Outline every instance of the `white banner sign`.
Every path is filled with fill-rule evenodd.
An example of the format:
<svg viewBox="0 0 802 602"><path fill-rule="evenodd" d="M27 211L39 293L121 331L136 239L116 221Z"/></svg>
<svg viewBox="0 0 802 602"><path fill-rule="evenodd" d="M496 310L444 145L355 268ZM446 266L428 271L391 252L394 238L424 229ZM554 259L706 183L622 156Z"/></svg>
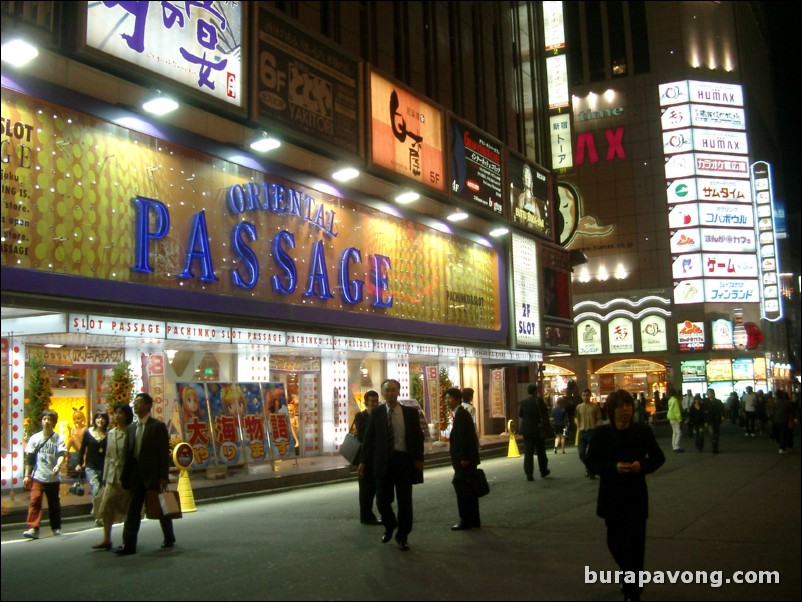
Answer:
<svg viewBox="0 0 802 602"><path fill-rule="evenodd" d="M596 355L602 353L602 333L600 324L592 320L586 320L579 323L577 327L578 355Z"/></svg>
<svg viewBox="0 0 802 602"><path fill-rule="evenodd" d="M513 233L512 239L513 273L513 294L515 325L515 335L517 343L526 346L538 346L542 345L539 297L539 279L537 244L531 239Z"/></svg>
<svg viewBox="0 0 802 602"><path fill-rule="evenodd" d="M738 303L756 303L760 301L760 289L758 280L734 280L704 279L705 298L705 302Z"/></svg>
<svg viewBox="0 0 802 602"><path fill-rule="evenodd" d="M623 318L616 318L609 323L608 328L609 353L634 353L634 341L633 324L629 319Z"/></svg>
<svg viewBox="0 0 802 602"><path fill-rule="evenodd" d="M716 251L742 253L754 252L756 248L755 234L754 230L749 230L745 229L741 230L720 228L703 228L701 231L701 249L704 251Z"/></svg>

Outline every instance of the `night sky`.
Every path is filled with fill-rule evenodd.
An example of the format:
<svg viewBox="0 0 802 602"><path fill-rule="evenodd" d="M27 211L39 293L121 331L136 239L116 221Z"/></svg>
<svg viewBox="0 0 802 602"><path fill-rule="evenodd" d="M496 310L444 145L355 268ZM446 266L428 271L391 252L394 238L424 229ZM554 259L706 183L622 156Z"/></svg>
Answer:
<svg viewBox="0 0 802 602"><path fill-rule="evenodd" d="M786 262L780 266L783 272L800 272L800 196L802 192L800 185L800 107L799 99L800 77L799 58L800 54L798 10L793 2L764 2L769 31L775 104L777 108L779 139L782 157L781 170L775 170L775 177L782 180L785 192L779 196L786 207L788 239L786 246L791 255L790 262L784 257L780 258Z"/></svg>

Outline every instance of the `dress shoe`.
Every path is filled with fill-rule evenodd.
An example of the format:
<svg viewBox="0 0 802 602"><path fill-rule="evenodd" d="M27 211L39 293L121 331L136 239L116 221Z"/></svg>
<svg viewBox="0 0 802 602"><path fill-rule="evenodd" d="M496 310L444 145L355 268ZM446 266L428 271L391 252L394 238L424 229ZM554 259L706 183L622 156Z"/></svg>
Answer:
<svg viewBox="0 0 802 602"><path fill-rule="evenodd" d="M409 550L409 546L407 540L397 540L397 543L399 550L403 551L407 551Z"/></svg>
<svg viewBox="0 0 802 602"><path fill-rule="evenodd" d="M136 553L134 549L126 547L123 545L124 546L120 546L114 550L114 553L119 556L133 555Z"/></svg>
<svg viewBox="0 0 802 602"><path fill-rule="evenodd" d="M167 541L163 541L160 547L161 549L165 549L172 548L175 544L175 540L171 540Z"/></svg>
<svg viewBox="0 0 802 602"><path fill-rule="evenodd" d="M453 531L470 530L472 527L468 525L461 522L451 526L451 530Z"/></svg>
<svg viewBox="0 0 802 602"><path fill-rule="evenodd" d="M382 543L388 543L392 538L394 529L386 529L381 539Z"/></svg>
<svg viewBox="0 0 802 602"><path fill-rule="evenodd" d="M92 549L103 550L110 550L112 546L112 545L111 541L107 543L102 543L96 544L91 546Z"/></svg>
<svg viewBox="0 0 802 602"><path fill-rule="evenodd" d="M533 481L535 480L533 476L527 476L527 481Z"/></svg>
<svg viewBox="0 0 802 602"><path fill-rule="evenodd" d="M541 477L544 478L548 477L549 476L551 471L547 469L545 472L541 473Z"/></svg>

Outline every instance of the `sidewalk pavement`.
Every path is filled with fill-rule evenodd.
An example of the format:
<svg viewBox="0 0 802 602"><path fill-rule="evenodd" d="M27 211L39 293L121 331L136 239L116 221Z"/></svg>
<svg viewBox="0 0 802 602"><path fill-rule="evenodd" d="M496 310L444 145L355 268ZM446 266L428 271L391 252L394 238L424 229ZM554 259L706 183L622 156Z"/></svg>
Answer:
<svg viewBox="0 0 802 602"><path fill-rule="evenodd" d="M294 489L347 480L356 479L356 468L351 466L339 453L305 458L278 460L273 463L267 462L236 467L227 467L222 478L209 478L206 471L190 471L191 490L195 501L200 502L252 495L264 492ZM2 495L2 530L17 529L26 522L29 494L20 487L10 491L4 491ZM75 519L85 520L91 512L92 504L87 483L85 496L77 496L67 491L73 480L64 480L61 487L62 516L65 522ZM505 434L484 436L480 438L482 457L495 457L507 454L509 446L509 435ZM442 466L450 463L448 444L444 442L426 442L425 447L425 463L427 467ZM172 469L170 489L176 488L179 475L178 469ZM523 445L519 437L518 446L522 451ZM47 509L43 517L47 521Z"/></svg>

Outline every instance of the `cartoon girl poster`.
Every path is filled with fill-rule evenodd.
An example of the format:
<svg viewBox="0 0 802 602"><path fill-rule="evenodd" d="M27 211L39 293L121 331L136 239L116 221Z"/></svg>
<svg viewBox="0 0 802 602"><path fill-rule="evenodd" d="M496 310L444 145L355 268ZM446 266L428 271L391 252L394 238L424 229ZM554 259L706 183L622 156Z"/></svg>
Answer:
<svg viewBox="0 0 802 602"><path fill-rule="evenodd" d="M206 393L202 383L177 383L177 393L180 409L181 423L184 439L193 447L195 468L205 468L210 465L214 454L214 449L209 425Z"/></svg>
<svg viewBox="0 0 802 602"><path fill-rule="evenodd" d="M285 388L283 383L261 383L264 400L266 417L271 440L272 453L275 458L291 458L295 456L295 442L292 432Z"/></svg>
<svg viewBox="0 0 802 602"><path fill-rule="evenodd" d="M239 387L231 383L206 383L210 412L210 418L214 431L214 438L218 454L218 461L224 465L236 465L242 462L240 449L242 420L245 410L245 401L242 397Z"/></svg>
<svg viewBox="0 0 802 602"><path fill-rule="evenodd" d="M238 383L241 399L245 401L242 419L242 431L247 460L259 462L267 459L265 428L265 412L260 383Z"/></svg>

